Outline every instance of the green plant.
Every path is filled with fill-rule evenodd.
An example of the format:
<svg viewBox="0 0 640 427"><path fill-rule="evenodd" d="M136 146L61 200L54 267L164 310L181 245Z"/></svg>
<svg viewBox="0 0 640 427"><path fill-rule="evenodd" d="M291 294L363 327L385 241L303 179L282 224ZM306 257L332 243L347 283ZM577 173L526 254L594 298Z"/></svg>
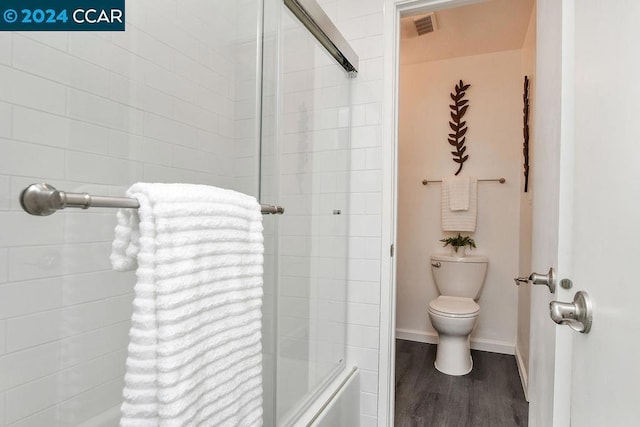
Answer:
<svg viewBox="0 0 640 427"><path fill-rule="evenodd" d="M475 241L471 237L467 236L463 236L459 233L454 237L450 237L439 240L444 243L443 247L451 245L456 253L458 252L458 248L461 247L467 246L471 249L476 247Z"/></svg>

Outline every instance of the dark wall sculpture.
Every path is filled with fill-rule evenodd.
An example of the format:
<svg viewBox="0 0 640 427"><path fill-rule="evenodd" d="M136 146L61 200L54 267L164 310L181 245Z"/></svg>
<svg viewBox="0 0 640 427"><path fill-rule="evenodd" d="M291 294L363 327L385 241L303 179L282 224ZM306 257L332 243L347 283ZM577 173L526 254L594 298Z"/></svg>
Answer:
<svg viewBox="0 0 640 427"><path fill-rule="evenodd" d="M524 186L524 192L528 192L529 164L529 93L530 81L527 75L524 78L524 89L523 100L524 104L523 115L523 120L524 124L523 131L524 141L523 145L524 163L524 177L525 181Z"/></svg>
<svg viewBox="0 0 640 427"><path fill-rule="evenodd" d="M466 122L462 120L469 107L468 100L463 99L465 95L465 91L470 87L470 83L465 85L461 79L455 87L455 92L451 93L452 105L450 105L452 121L449 123L453 133L450 132L448 141L450 145L454 146L456 150L451 152L454 162L458 163L459 167L455 175L458 175L462 170L464 163L468 160L469 156L464 154L467 148L465 145L467 129Z"/></svg>

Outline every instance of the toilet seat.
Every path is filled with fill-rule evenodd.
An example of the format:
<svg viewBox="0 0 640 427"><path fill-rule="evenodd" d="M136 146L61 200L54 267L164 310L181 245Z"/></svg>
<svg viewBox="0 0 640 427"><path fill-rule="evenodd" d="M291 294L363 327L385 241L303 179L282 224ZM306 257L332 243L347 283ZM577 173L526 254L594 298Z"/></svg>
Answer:
<svg viewBox="0 0 640 427"><path fill-rule="evenodd" d="M477 317L480 310L480 307L473 299L464 297L440 296L429 303L429 311L434 314L452 318L464 318Z"/></svg>

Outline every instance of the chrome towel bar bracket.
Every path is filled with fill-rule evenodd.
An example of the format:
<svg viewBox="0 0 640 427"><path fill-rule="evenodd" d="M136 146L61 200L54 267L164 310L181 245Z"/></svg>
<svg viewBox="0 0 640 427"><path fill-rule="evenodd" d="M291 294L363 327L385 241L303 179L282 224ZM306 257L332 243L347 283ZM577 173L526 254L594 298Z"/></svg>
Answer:
<svg viewBox="0 0 640 427"><path fill-rule="evenodd" d="M20 203L23 209L29 214L37 216L47 216L52 214L59 210L67 208L76 208L87 209L91 207L122 208L139 208L139 203L135 198L102 196L96 196L85 193L73 193L61 191L46 183L31 184L21 192L20 199ZM261 204L261 210L263 214L283 214L285 209L280 206L276 206Z"/></svg>

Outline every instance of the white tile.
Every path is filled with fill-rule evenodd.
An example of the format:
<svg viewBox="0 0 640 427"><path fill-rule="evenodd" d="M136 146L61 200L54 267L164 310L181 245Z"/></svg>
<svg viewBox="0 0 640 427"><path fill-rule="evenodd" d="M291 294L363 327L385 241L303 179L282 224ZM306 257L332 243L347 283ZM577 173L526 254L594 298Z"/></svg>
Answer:
<svg viewBox="0 0 640 427"><path fill-rule="evenodd" d="M356 193L363 192L375 192L380 191L382 183L382 170L367 170L365 171L353 171L351 174L351 190Z"/></svg>
<svg viewBox="0 0 640 427"><path fill-rule="evenodd" d="M13 353L0 357L0 388L4 390L38 379L56 372L60 369L59 343L48 344Z"/></svg>
<svg viewBox="0 0 640 427"><path fill-rule="evenodd" d="M376 393L378 388L378 373L374 371L370 371L362 369L360 369L360 377L361 391L371 393Z"/></svg>
<svg viewBox="0 0 640 427"><path fill-rule="evenodd" d="M352 86L352 102L355 104L366 104L379 102L383 101L382 81L378 80L374 80L370 81L359 81Z"/></svg>
<svg viewBox="0 0 640 427"><path fill-rule="evenodd" d="M68 147L71 121L64 117L50 114L36 110L19 107L14 107L13 118L13 139L35 143L48 146L64 148Z"/></svg>
<svg viewBox="0 0 640 427"><path fill-rule="evenodd" d="M63 339L59 342L60 348L60 359L62 368L67 368L116 351L126 349L129 342L130 321L125 321Z"/></svg>
<svg viewBox="0 0 640 427"><path fill-rule="evenodd" d="M370 238L366 238L366 242L365 251L363 258L370 259L378 259L381 255L381 239L378 237L374 237Z"/></svg>
<svg viewBox="0 0 640 427"><path fill-rule="evenodd" d="M173 166L182 169L195 170L205 172L215 172L218 162L215 155L212 153L204 152L184 147L175 146L173 153Z"/></svg>
<svg viewBox="0 0 640 427"><path fill-rule="evenodd" d="M125 352L117 352L112 354L81 364L47 377L19 386L8 391L6 397L6 422L10 423L35 412L89 390L92 388L113 380L116 375L124 375L124 358Z"/></svg>
<svg viewBox="0 0 640 427"><path fill-rule="evenodd" d="M16 142L12 142L4 139L0 139L0 169L5 174L9 175L32 176L46 176L52 179L63 178L64 174L64 154L62 150L38 145Z"/></svg>
<svg viewBox="0 0 640 427"><path fill-rule="evenodd" d="M377 393L371 393L361 392L360 397L361 413L365 415L372 416L377 416Z"/></svg>
<svg viewBox="0 0 640 427"><path fill-rule="evenodd" d="M92 243L90 244L79 244L59 246L39 246L13 247L9 249L9 280L17 281L56 276L67 274L73 274L111 269L109 258L111 243Z"/></svg>
<svg viewBox="0 0 640 427"><path fill-rule="evenodd" d="M12 32L2 32L0 35L0 64L11 65L12 53Z"/></svg>
<svg viewBox="0 0 640 427"><path fill-rule="evenodd" d="M6 322L7 321L4 320L0 321L0 354L4 354L6 350Z"/></svg>
<svg viewBox="0 0 640 427"><path fill-rule="evenodd" d="M162 116L173 117L175 109L175 98L166 93L160 91L149 87L134 79L130 72L127 77L112 73L110 77L110 97L117 101L135 108L154 113Z"/></svg>
<svg viewBox="0 0 640 427"><path fill-rule="evenodd" d="M357 259L348 259L349 270L349 280L375 282L379 281L380 277L380 260L378 259L373 260Z"/></svg>
<svg viewBox="0 0 640 427"><path fill-rule="evenodd" d="M372 327L350 324L347 327L347 338L349 345L366 348L377 349L379 346L379 329L376 327Z"/></svg>
<svg viewBox="0 0 640 427"><path fill-rule="evenodd" d="M360 427L378 427L378 425L377 416L370 416L362 414L361 413L360 422Z"/></svg>
<svg viewBox="0 0 640 427"><path fill-rule="evenodd" d="M12 110L11 105L6 103L0 102L0 137L10 137L12 133Z"/></svg>
<svg viewBox="0 0 640 427"><path fill-rule="evenodd" d="M146 113L144 116L144 135L150 137L175 144L195 148L197 141L197 129L186 125L154 114Z"/></svg>
<svg viewBox="0 0 640 427"><path fill-rule="evenodd" d="M83 122L73 120L70 121L69 132L68 148L75 150L100 154L108 154L109 150L109 136L110 132L108 128Z"/></svg>
<svg viewBox="0 0 640 427"><path fill-rule="evenodd" d="M350 218L349 225L349 231L350 235L355 236L371 236L371 237L379 235L379 231L381 226L381 217L378 215L355 215Z"/></svg>
<svg viewBox="0 0 640 427"><path fill-rule="evenodd" d="M368 37L379 35L383 33L383 12L377 12L366 17L366 33Z"/></svg>
<svg viewBox="0 0 640 427"><path fill-rule="evenodd" d="M68 115L73 118L112 128L128 131L139 134L142 130L143 116L142 112L102 97L73 89L68 89Z"/></svg>
<svg viewBox="0 0 640 427"><path fill-rule="evenodd" d="M100 271L76 275L68 275L61 279L62 285L62 300L65 306L67 306L114 297L126 294L132 294L136 279L133 272L129 273L110 271Z"/></svg>
<svg viewBox="0 0 640 427"><path fill-rule="evenodd" d="M119 407L122 400L122 391L124 384L124 379L118 378L80 394L64 402L60 406L60 425L83 425L82 423L96 416L95 424L92 423L87 425L94 425L115 426L119 424L121 412Z"/></svg>
<svg viewBox="0 0 640 427"><path fill-rule="evenodd" d="M25 315L42 311L58 308L62 306L62 277L56 277L40 280L12 283L0 285L0 318L7 318Z"/></svg>
<svg viewBox="0 0 640 427"><path fill-rule="evenodd" d="M106 300L87 303L27 316L7 320L7 351L13 351L70 336L129 319L131 314L132 306L132 297L127 295Z"/></svg>
<svg viewBox="0 0 640 427"><path fill-rule="evenodd" d="M11 424L11 427L35 427L48 426L59 425L59 406L53 406L29 416L23 418L16 422Z"/></svg>
<svg viewBox="0 0 640 427"><path fill-rule="evenodd" d="M349 366L354 365L367 370L374 371L378 371L378 351L373 349L366 349L358 347L353 347L347 344L347 365Z"/></svg>
<svg viewBox="0 0 640 427"><path fill-rule="evenodd" d="M32 39L17 34L14 36L13 55L13 66L18 69L64 84L68 85L70 81L71 66L69 61L70 57L60 51L42 44Z"/></svg>
<svg viewBox="0 0 640 427"><path fill-rule="evenodd" d="M359 16L354 18L353 18L346 21L340 22L341 32L345 39L349 40L358 39L362 38L366 36L366 20L367 20L365 16Z"/></svg>
<svg viewBox="0 0 640 427"><path fill-rule="evenodd" d="M379 306L371 304L349 303L347 305L347 320L349 324L374 327L377 328L379 324Z"/></svg>
<svg viewBox="0 0 640 427"><path fill-rule="evenodd" d="M80 34L70 36L68 49L70 54L105 68L108 68L112 65L111 62L115 48L115 45L104 39L93 34L80 32Z"/></svg>
<svg viewBox="0 0 640 427"><path fill-rule="evenodd" d="M63 85L17 70L0 66L0 101L5 101L16 104L34 108L58 114L64 114L66 109L66 91Z"/></svg>
<svg viewBox="0 0 640 427"><path fill-rule="evenodd" d="M25 36L32 39L61 51L66 51L68 47L68 33L64 32L27 32L21 34Z"/></svg>
<svg viewBox="0 0 640 427"><path fill-rule="evenodd" d="M5 210L9 210L11 207L11 181L9 177L0 175L0 211Z"/></svg>
<svg viewBox="0 0 640 427"><path fill-rule="evenodd" d="M159 140L118 131L111 131L109 137L109 154L115 157L149 163L170 166L173 161L173 145Z"/></svg>
<svg viewBox="0 0 640 427"><path fill-rule="evenodd" d="M58 385L54 376L48 377L8 391L5 398L6 405L5 418L5 422L9 424L38 411L56 402L56 397L58 389Z"/></svg>
<svg viewBox="0 0 640 427"><path fill-rule="evenodd" d="M360 127L356 127L352 129L352 133L351 144L352 148L379 147L381 147L381 143L382 139L381 134L381 128L378 126L362 126Z"/></svg>
<svg viewBox="0 0 640 427"><path fill-rule="evenodd" d="M383 62L383 58L372 58L361 62L361 67L362 69L358 77L359 78L363 79L363 81L369 81L382 80L384 67Z"/></svg>
<svg viewBox="0 0 640 427"><path fill-rule="evenodd" d="M0 235L0 246L8 246L63 243L63 227L64 220L61 216L49 218L50 221L42 221L43 218L27 215L23 212L0 212L0 221L6 228Z"/></svg>
<svg viewBox="0 0 640 427"><path fill-rule="evenodd" d="M6 248L0 248L0 283L5 283L8 279L8 249Z"/></svg>
<svg viewBox="0 0 640 427"><path fill-rule="evenodd" d="M98 95L106 97L110 95L110 72L106 69L80 59L69 58L69 74L68 78L71 87L83 90Z"/></svg>
<svg viewBox="0 0 640 427"><path fill-rule="evenodd" d="M64 243L108 242L113 239L116 220L115 216L113 212L100 212L100 210L88 210L90 211L72 212L65 212L64 218Z"/></svg>
<svg viewBox="0 0 640 427"><path fill-rule="evenodd" d="M374 103L372 104L366 104L365 107L366 125L378 125L382 124L382 103Z"/></svg>
<svg viewBox="0 0 640 427"><path fill-rule="evenodd" d="M358 54L362 61L368 59L382 57L383 55L383 38L381 34L376 35L352 41L353 48Z"/></svg>
<svg viewBox="0 0 640 427"><path fill-rule="evenodd" d="M142 176L142 169L140 165L131 161L87 153L83 153L68 151L66 155L65 177L70 180L81 182L118 185L126 185L140 180Z"/></svg>
<svg viewBox="0 0 640 427"><path fill-rule="evenodd" d="M160 41L155 39L147 34L133 27L129 27L122 38L116 38L115 42L127 50L157 65L170 70L174 70L173 59L173 50L168 46Z"/></svg>
<svg viewBox="0 0 640 427"><path fill-rule="evenodd" d="M383 162L382 149L380 148L369 148L365 150L366 152L366 165L367 169L382 169Z"/></svg>
<svg viewBox="0 0 640 427"><path fill-rule="evenodd" d="M196 171L191 172L182 170L175 168L171 168L158 165L149 165L147 163L144 167L143 179L147 182L175 182L196 183L200 183L200 176ZM211 185L216 183L210 182L206 182L206 184Z"/></svg>

